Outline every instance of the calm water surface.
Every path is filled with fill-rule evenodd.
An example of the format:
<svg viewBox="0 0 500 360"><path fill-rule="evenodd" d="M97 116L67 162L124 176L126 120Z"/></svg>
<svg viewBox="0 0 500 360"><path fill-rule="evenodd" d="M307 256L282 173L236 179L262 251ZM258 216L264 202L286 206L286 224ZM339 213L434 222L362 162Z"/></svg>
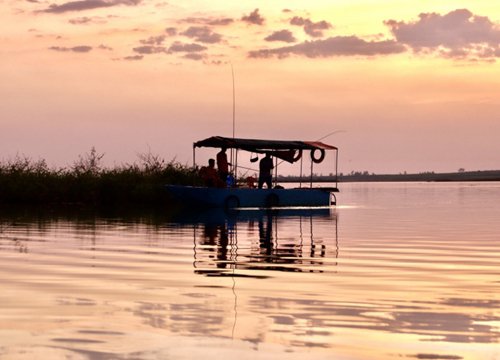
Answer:
<svg viewBox="0 0 500 360"><path fill-rule="evenodd" d="M228 216L218 212L174 215L96 216L3 211L0 222L0 359L216 359L220 358L259 359L500 359L500 183L369 183L365 184L342 184L337 209L289 210L273 213L246 211Z"/></svg>

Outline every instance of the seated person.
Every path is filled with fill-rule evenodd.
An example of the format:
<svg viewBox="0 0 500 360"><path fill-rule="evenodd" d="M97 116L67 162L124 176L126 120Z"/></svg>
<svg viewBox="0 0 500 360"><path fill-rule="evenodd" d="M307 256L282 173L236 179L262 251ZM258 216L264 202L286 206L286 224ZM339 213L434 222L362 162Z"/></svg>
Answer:
<svg viewBox="0 0 500 360"><path fill-rule="evenodd" d="M253 176L248 176L246 179L247 187L250 188L255 188L256 186L255 187L256 178Z"/></svg>
<svg viewBox="0 0 500 360"><path fill-rule="evenodd" d="M208 166L205 166L201 168L199 173L204 183L207 187L221 187L225 184L222 184L219 176L216 169L215 168L215 160L213 159L209 159L208 164Z"/></svg>

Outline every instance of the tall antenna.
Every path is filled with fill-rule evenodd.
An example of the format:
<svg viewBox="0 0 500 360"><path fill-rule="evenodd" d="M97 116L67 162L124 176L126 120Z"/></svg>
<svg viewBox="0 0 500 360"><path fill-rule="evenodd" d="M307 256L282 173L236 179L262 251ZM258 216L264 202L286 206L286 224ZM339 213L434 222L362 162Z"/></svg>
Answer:
<svg viewBox="0 0 500 360"><path fill-rule="evenodd" d="M232 63L231 64L232 76L233 94L233 115L232 132L233 140L235 137L235 82L234 71Z"/></svg>
<svg viewBox="0 0 500 360"><path fill-rule="evenodd" d="M235 136L235 81L233 64L231 62L232 80L233 100L233 105L232 124L232 137L234 140ZM234 164L233 159L234 161L234 149L231 149L231 164L235 165Z"/></svg>

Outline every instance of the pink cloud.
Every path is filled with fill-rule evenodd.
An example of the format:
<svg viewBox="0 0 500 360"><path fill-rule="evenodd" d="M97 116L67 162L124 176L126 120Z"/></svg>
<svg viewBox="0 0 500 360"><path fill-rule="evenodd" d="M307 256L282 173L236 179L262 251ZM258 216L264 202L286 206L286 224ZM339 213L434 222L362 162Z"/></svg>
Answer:
<svg viewBox="0 0 500 360"><path fill-rule="evenodd" d="M148 45L152 45L157 46L162 45L166 37L164 35L161 35L157 36L152 36L147 39L141 40L140 41L141 44Z"/></svg>
<svg viewBox="0 0 500 360"><path fill-rule="evenodd" d="M218 43L222 41L222 36L219 34L214 32L207 26L191 26L186 30L179 34L187 37L192 38L196 41L203 43Z"/></svg>
<svg viewBox="0 0 500 360"><path fill-rule="evenodd" d="M60 14L68 12L89 10L99 8L104 8L116 6L120 5L133 6L137 5L143 0L81 0L77 1L72 1L64 3L60 5L52 4L46 9L41 12Z"/></svg>
<svg viewBox="0 0 500 360"><path fill-rule="evenodd" d="M416 52L427 51L435 51L442 56L453 58L461 58L473 56L484 57L497 57L500 49L500 27L486 17L475 15L467 9L458 9L443 15L432 13L423 13L419 15L419 20L409 22L390 20L385 22L399 43L406 44Z"/></svg>
<svg viewBox="0 0 500 360"><path fill-rule="evenodd" d="M291 43L296 41L296 39L291 31L284 29L286 30L283 30L277 31L273 33L265 38L266 41L278 41Z"/></svg>
<svg viewBox="0 0 500 360"><path fill-rule="evenodd" d="M329 22L325 21L314 22L309 19L304 18L296 16L289 21L291 25L299 26L303 26L304 32L312 37L322 37L325 30L332 28L332 26Z"/></svg>
<svg viewBox="0 0 500 360"><path fill-rule="evenodd" d="M133 48L133 51L140 54L145 55L155 54L160 53L166 53L166 48L162 46L146 45L142 46Z"/></svg>
<svg viewBox="0 0 500 360"><path fill-rule="evenodd" d="M308 41L296 45L270 49L263 49L249 52L249 57L254 58L268 58L272 57L285 58L291 55L305 56L311 58L322 58L340 56L369 56L395 54L405 52L407 48L393 40L377 41L366 41L355 36L338 36L322 40Z"/></svg>
<svg viewBox="0 0 500 360"><path fill-rule="evenodd" d="M259 14L259 10L258 8L256 9L248 15L244 15L241 19L241 20L250 24L259 25L263 25L265 21L265 19Z"/></svg>
<svg viewBox="0 0 500 360"><path fill-rule="evenodd" d="M179 42L175 42L169 47L168 51L171 53L172 52L187 52L185 53L200 52L205 50L208 49L204 46L194 43L187 44Z"/></svg>
<svg viewBox="0 0 500 360"><path fill-rule="evenodd" d="M55 46L48 48L51 50L64 52L68 52L85 53L89 52L93 49L92 48L91 46L81 45L82 46L67 47L63 47Z"/></svg>
<svg viewBox="0 0 500 360"><path fill-rule="evenodd" d="M231 18L223 17L190 17L182 20L181 21L181 22L193 24L197 24L215 26L226 26L231 24L235 21Z"/></svg>

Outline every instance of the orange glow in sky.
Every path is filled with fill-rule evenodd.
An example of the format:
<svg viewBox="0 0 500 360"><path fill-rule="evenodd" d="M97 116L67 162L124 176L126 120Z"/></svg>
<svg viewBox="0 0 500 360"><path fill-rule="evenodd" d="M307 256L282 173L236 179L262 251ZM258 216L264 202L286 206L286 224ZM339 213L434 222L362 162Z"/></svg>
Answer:
<svg viewBox="0 0 500 360"><path fill-rule="evenodd" d="M365 171L383 173L500 169L500 66L500 10L492 1L421 1L417 3L399 0L315 1L242 1L230 4L225 1L100 0L13 0L0 3L0 20L2 24L0 74L0 159L7 159L17 153L47 160L49 164L67 166L94 145L110 165L136 161L136 153L150 151L190 164L192 142L214 135L232 136L232 64L236 79L236 137L315 140L335 130L341 130L323 141L340 147L340 172Z"/></svg>

